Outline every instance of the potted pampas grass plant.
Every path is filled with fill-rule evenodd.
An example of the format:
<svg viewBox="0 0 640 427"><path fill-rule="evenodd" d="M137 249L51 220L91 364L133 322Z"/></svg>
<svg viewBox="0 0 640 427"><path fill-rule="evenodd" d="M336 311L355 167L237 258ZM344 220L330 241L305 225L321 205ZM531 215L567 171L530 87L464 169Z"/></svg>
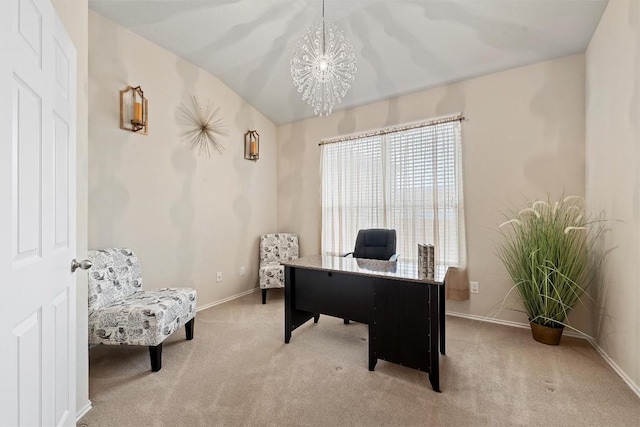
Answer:
<svg viewBox="0 0 640 427"><path fill-rule="evenodd" d="M549 199L532 202L529 207L518 211L513 211L507 216L508 220L500 225L499 229L504 238L497 252L514 284L505 298L515 292L518 296L529 319L534 339L545 344L558 345L565 326L580 333L566 322L568 314L586 294L585 290L589 280L589 250L593 244L597 233L585 212L584 199L578 196L568 196L554 202Z"/></svg>

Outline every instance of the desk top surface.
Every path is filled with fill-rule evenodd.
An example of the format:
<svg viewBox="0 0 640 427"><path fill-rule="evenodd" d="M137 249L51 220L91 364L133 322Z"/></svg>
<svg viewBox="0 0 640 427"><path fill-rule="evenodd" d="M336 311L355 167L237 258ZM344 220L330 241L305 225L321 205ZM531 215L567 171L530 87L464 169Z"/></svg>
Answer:
<svg viewBox="0 0 640 427"><path fill-rule="evenodd" d="M297 267L309 269L365 275L386 278L440 285L444 283L446 271L446 267L436 267L435 278L428 278L419 274L418 269L418 264L400 261L395 262L378 260L334 256L312 255L289 261L281 262L285 266Z"/></svg>

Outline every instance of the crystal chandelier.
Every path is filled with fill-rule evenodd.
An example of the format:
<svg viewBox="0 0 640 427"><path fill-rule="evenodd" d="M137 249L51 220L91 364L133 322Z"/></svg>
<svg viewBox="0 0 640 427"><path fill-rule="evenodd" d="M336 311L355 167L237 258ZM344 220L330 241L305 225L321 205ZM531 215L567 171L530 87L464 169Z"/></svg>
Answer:
<svg viewBox="0 0 640 427"><path fill-rule="evenodd" d="M343 33L333 23L325 22L324 13L324 0L323 0L322 9L322 21L309 28L306 35L298 41L291 60L291 73L294 84L302 95L302 99L312 106L316 115L327 116L332 112L335 104L340 102L350 88L356 72L356 59L351 45Z"/></svg>

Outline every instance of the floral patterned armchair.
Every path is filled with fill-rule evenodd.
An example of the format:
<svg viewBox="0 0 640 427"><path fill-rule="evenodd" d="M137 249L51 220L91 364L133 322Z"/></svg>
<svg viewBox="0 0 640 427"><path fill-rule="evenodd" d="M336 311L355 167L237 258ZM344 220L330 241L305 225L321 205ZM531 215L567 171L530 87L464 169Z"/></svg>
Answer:
<svg viewBox="0 0 640 427"><path fill-rule="evenodd" d="M284 287L284 267L279 262L291 260L298 258L299 252L298 236L296 234L284 233L263 234L260 239L260 256L259 279L260 287L262 290L262 303L266 304L266 297L267 289L272 288L280 288Z"/></svg>
<svg viewBox="0 0 640 427"><path fill-rule="evenodd" d="M126 345L144 345L149 347L152 371L157 373L161 368L162 342L177 329L185 325L187 340L192 340L196 307L196 290L187 288L169 288L150 290L142 290L142 278L137 256L128 248L107 248L88 252L88 258L93 262L89 273L88 306L89 344Z"/></svg>

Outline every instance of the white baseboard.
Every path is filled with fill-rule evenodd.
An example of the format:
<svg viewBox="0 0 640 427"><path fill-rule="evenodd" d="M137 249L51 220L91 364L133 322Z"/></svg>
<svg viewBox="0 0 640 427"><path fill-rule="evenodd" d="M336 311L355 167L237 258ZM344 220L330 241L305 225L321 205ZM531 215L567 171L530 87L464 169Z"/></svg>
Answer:
<svg viewBox="0 0 640 427"><path fill-rule="evenodd" d="M521 328L530 329L529 324L522 323L520 322L510 321L475 315L463 313L447 311L446 314L451 316L464 318L486 322Z"/></svg>
<svg viewBox="0 0 640 427"><path fill-rule="evenodd" d="M640 387L636 384L633 381L608 355L593 339L588 339L591 344L602 357L623 380L640 399Z"/></svg>
<svg viewBox="0 0 640 427"><path fill-rule="evenodd" d="M527 323L518 322L486 317L456 312L446 312L447 315L481 321L491 323L514 327L522 328L526 329L530 329L530 325ZM575 338L585 339L589 341L593 339L593 338L585 334L578 333L565 328L563 335L569 336Z"/></svg>
<svg viewBox="0 0 640 427"><path fill-rule="evenodd" d="M81 418L89 412L92 408L92 404L90 400L87 400L86 404L81 408L82 409L77 410L76 417L76 424L78 423Z"/></svg>
<svg viewBox="0 0 640 427"><path fill-rule="evenodd" d="M196 308L196 312L199 311L210 308L217 305L228 302L230 301L244 296L255 292L261 290L259 289L261 288L257 287L229 297L201 306Z"/></svg>
<svg viewBox="0 0 640 427"><path fill-rule="evenodd" d="M602 357L629 387L640 399L640 388L606 353L595 341L592 337L565 330L563 334L571 337L584 339L587 340ZM446 315L464 318L514 327L528 329L530 328L528 323L516 322L480 316L463 313L446 311Z"/></svg>

